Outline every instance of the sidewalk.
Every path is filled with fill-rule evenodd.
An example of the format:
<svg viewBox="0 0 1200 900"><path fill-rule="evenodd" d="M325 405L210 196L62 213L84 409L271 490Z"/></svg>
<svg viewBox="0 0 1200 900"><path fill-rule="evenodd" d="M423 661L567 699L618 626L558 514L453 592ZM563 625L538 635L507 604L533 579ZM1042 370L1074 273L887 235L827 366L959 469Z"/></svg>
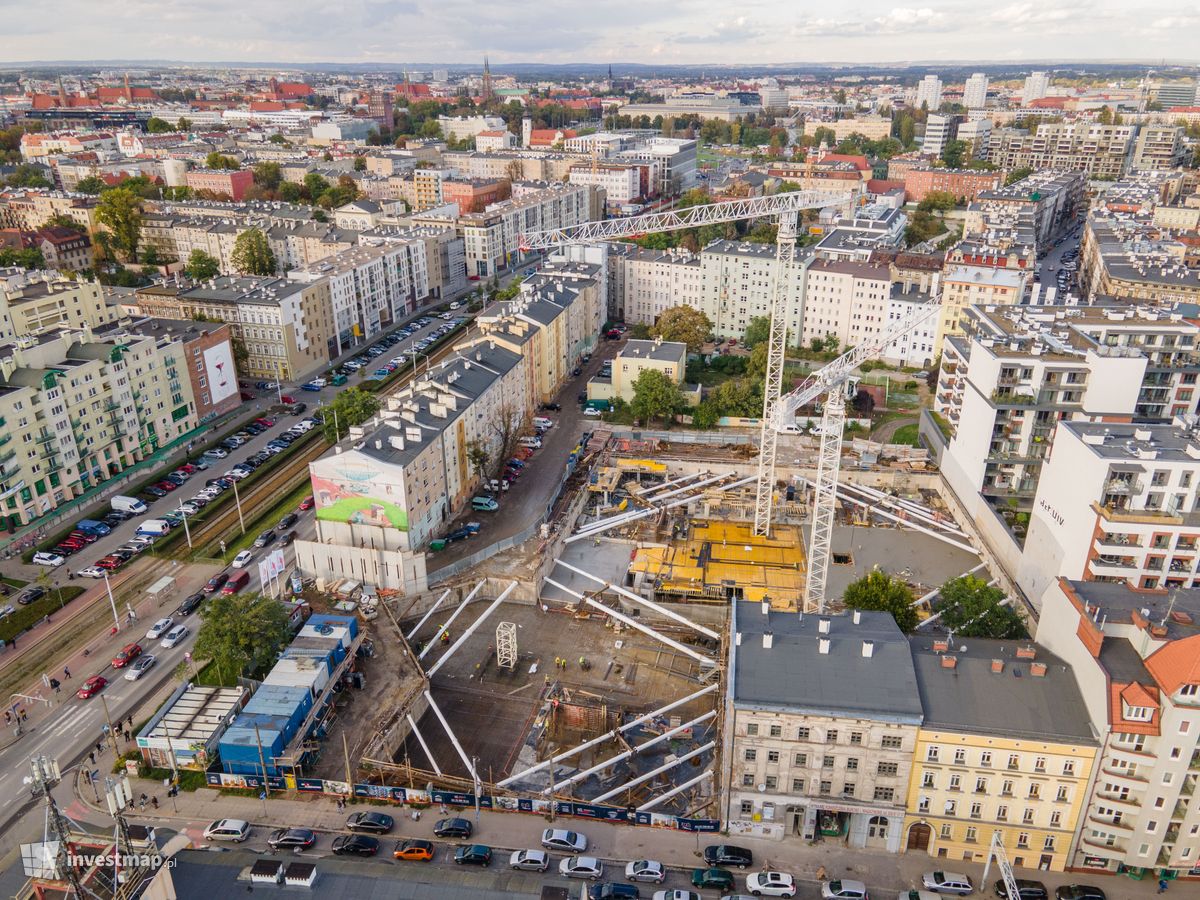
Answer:
<svg viewBox="0 0 1200 900"><path fill-rule="evenodd" d="M136 822L160 823L186 833L195 843L202 843L202 831L210 822L225 817L244 819L256 827L250 843L262 843L267 829L286 826L309 827L319 832L341 832L347 815L365 809L386 811L397 820L393 833L381 840L386 846L403 837L434 839L432 826L444 815L436 805L422 812L419 822L412 822L407 806L349 803L345 811L337 811L335 798L319 795L289 795L264 802L256 798L221 795L215 788L181 793L175 800L175 812L161 782L135 778L129 781L134 798L144 793L159 800L159 810L135 811L130 818ZM790 872L799 880L815 884L817 867L824 866L830 878L852 878L865 881L874 897L885 898L891 893L920 886L921 873L943 867L969 874L982 894L992 895L991 885L981 886L982 866L961 861L949 862L917 853L896 855L878 851L852 849L836 844L809 845L799 840L778 842L740 836L731 841L755 853L755 869L770 868ZM702 847L727 840L718 834L698 834L559 817L553 826L579 830L589 837L589 853L615 866L639 858L656 858L673 868L687 871L700 864ZM541 831L550 824L543 815L482 810L476 828L476 838L498 852L539 846ZM1100 885L1113 900L1134 900L1156 894L1155 879L1138 882L1122 877L1018 870L1015 875L1044 882L1052 891L1060 885L1085 882ZM79 800L92 810L103 814L85 786L75 792ZM447 813L476 821L475 810L451 808ZM1187 892L1190 885L1174 884L1172 893ZM1000 877L994 865L988 882Z"/></svg>

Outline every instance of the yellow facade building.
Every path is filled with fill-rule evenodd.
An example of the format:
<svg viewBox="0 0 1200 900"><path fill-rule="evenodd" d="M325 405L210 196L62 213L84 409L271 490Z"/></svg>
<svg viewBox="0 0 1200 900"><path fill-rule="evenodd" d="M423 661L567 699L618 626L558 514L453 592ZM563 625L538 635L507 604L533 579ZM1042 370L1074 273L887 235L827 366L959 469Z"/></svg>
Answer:
<svg viewBox="0 0 1200 900"><path fill-rule="evenodd" d="M1069 857L1099 747L1071 669L1062 660L1029 643L963 638L943 639L922 637L910 639L925 720L918 732L906 803L905 849L949 860L985 861L993 836L999 834L1009 861L1016 867L1063 871Z"/></svg>

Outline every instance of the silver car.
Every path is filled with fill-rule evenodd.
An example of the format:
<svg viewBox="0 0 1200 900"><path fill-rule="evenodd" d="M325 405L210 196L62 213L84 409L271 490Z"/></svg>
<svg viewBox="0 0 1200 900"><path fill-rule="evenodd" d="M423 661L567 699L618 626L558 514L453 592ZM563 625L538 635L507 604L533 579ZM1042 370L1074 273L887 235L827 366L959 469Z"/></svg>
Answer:
<svg viewBox="0 0 1200 900"><path fill-rule="evenodd" d="M529 849L531 850L519 850L512 853L509 862L510 868L518 870L544 872L548 869L550 858L548 853L543 850Z"/></svg>

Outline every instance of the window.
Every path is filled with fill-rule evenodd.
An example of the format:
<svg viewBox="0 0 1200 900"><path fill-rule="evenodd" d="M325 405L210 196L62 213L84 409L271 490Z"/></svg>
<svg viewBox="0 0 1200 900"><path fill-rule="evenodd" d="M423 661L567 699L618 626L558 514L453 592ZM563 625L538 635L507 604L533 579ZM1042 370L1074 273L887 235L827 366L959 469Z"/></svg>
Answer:
<svg viewBox="0 0 1200 900"><path fill-rule="evenodd" d="M985 751L981 753L980 764L982 766L990 767L992 763L992 753L989 751Z"/></svg>
<svg viewBox="0 0 1200 900"><path fill-rule="evenodd" d="M971 818L981 818L982 814L982 804L979 802L975 802L971 804L970 813Z"/></svg>
<svg viewBox="0 0 1200 900"><path fill-rule="evenodd" d="M934 773L926 771L922 773L922 786L928 788L935 788L936 786Z"/></svg>
<svg viewBox="0 0 1200 900"><path fill-rule="evenodd" d="M988 783L987 778L981 777L976 779L975 790L976 793L987 793L987 787Z"/></svg>
<svg viewBox="0 0 1200 900"><path fill-rule="evenodd" d="M832 790L832 783L829 781L821 781L819 787L819 793L826 796L830 794Z"/></svg>
<svg viewBox="0 0 1200 900"><path fill-rule="evenodd" d="M930 810L930 800L926 797L920 797L918 805L918 812L923 813L928 813Z"/></svg>
<svg viewBox="0 0 1200 900"><path fill-rule="evenodd" d="M1063 770L1062 774L1065 776L1073 776L1075 773L1075 762L1072 760L1066 760L1063 764Z"/></svg>
<svg viewBox="0 0 1200 900"><path fill-rule="evenodd" d="M967 842L977 842L977 828L974 826L968 826L965 831L965 836L964 840Z"/></svg>
<svg viewBox="0 0 1200 900"><path fill-rule="evenodd" d="M1069 791L1068 787L1064 785L1060 785L1057 790L1056 801L1059 802L1065 802L1069 801Z"/></svg>
<svg viewBox="0 0 1200 900"><path fill-rule="evenodd" d="M1061 827L1061 812L1056 810L1051 813L1050 818L1050 827Z"/></svg>
<svg viewBox="0 0 1200 900"><path fill-rule="evenodd" d="M807 753L796 753L794 756L794 766L807 766Z"/></svg>
<svg viewBox="0 0 1200 900"><path fill-rule="evenodd" d="M890 802L894 800L895 793L894 789L890 787L875 787L873 795L873 799L879 801L885 801Z"/></svg>
<svg viewBox="0 0 1200 900"><path fill-rule="evenodd" d="M751 748L744 751L744 758L746 762L755 761L757 757L757 753L756 749Z"/></svg>
<svg viewBox="0 0 1200 900"><path fill-rule="evenodd" d="M1017 838L1017 847L1021 849L1027 849L1029 846L1029 834L1026 832L1019 832Z"/></svg>
<svg viewBox="0 0 1200 900"><path fill-rule="evenodd" d="M902 737L891 735L884 735L881 740L881 747L885 749L900 749L902 746Z"/></svg>
<svg viewBox="0 0 1200 900"><path fill-rule="evenodd" d="M956 816L957 804L955 800L947 800L944 804L944 813L949 816Z"/></svg>
<svg viewBox="0 0 1200 900"><path fill-rule="evenodd" d="M742 815L751 815L753 811L753 806L752 801L746 800L741 801L741 806L740 810Z"/></svg>
<svg viewBox="0 0 1200 900"><path fill-rule="evenodd" d="M1001 795L1006 796L1013 796L1014 781L1007 779L1006 778L1002 783Z"/></svg>
<svg viewBox="0 0 1200 900"><path fill-rule="evenodd" d="M765 778L766 788L769 790L777 790L777 778L774 776L768 776Z"/></svg>
<svg viewBox="0 0 1200 900"><path fill-rule="evenodd" d="M940 837L944 839L952 839L952 826L948 824L943 824L940 829Z"/></svg>
<svg viewBox="0 0 1200 900"><path fill-rule="evenodd" d="M752 722L747 724L746 729L746 734L749 736L755 736L759 734L758 728L758 724Z"/></svg>
<svg viewBox="0 0 1200 900"><path fill-rule="evenodd" d="M957 765L964 765L966 762L966 750L959 748L954 750L954 763Z"/></svg>
<svg viewBox="0 0 1200 900"><path fill-rule="evenodd" d="M858 771L858 758L848 758L846 763L846 767L848 771Z"/></svg>
<svg viewBox="0 0 1200 900"><path fill-rule="evenodd" d="M778 751L768 751L767 758L768 763L778 763L779 761L780 755Z"/></svg>
<svg viewBox="0 0 1200 900"><path fill-rule="evenodd" d="M1023 824L1032 825L1034 822L1034 810L1028 807L1024 809L1022 819Z"/></svg>
<svg viewBox="0 0 1200 900"><path fill-rule="evenodd" d="M796 793L802 793L805 789L805 778L792 778L792 791Z"/></svg>
<svg viewBox="0 0 1200 900"><path fill-rule="evenodd" d="M838 729L828 729L826 736L826 743L836 743L838 739Z"/></svg>
<svg viewBox="0 0 1200 900"><path fill-rule="evenodd" d="M1034 782L1029 785L1028 796L1031 799L1040 799L1040 783Z"/></svg>
<svg viewBox="0 0 1200 900"><path fill-rule="evenodd" d="M1053 852L1055 849L1055 837L1052 835L1047 835L1044 839L1043 848L1044 850Z"/></svg>
<svg viewBox="0 0 1200 900"><path fill-rule="evenodd" d="M850 743L853 744L858 745L862 743L862 732L852 731L850 734Z"/></svg>
<svg viewBox="0 0 1200 900"><path fill-rule="evenodd" d="M1123 718L1128 721L1150 721L1153 717L1153 709L1149 707L1136 707L1123 704Z"/></svg>
<svg viewBox="0 0 1200 900"><path fill-rule="evenodd" d="M771 724L770 727L770 737L782 737L782 726L778 724Z"/></svg>
<svg viewBox="0 0 1200 900"><path fill-rule="evenodd" d="M742 777L742 785L745 787L754 787L754 777L752 773L744 773Z"/></svg>
<svg viewBox="0 0 1200 900"><path fill-rule="evenodd" d="M843 787L843 795L849 797L853 797L855 792L856 786L854 782L846 782Z"/></svg>
<svg viewBox="0 0 1200 900"><path fill-rule="evenodd" d="M810 729L807 727L800 727L797 731L797 740L802 741L810 741Z"/></svg>
<svg viewBox="0 0 1200 900"><path fill-rule="evenodd" d="M999 821L1007 821L1008 813L1008 807L1004 805L997 806L996 819Z"/></svg>
<svg viewBox="0 0 1200 900"><path fill-rule="evenodd" d="M927 749L926 761L931 762L939 762L939 748L935 746L930 746Z"/></svg>
<svg viewBox="0 0 1200 900"><path fill-rule="evenodd" d="M1151 820L1147 822L1146 829L1147 833L1153 833L1157 830L1158 824L1156 820Z"/></svg>
<svg viewBox="0 0 1200 900"><path fill-rule="evenodd" d="M961 790L961 777L957 774L951 774L950 776L948 790L957 792Z"/></svg>
<svg viewBox="0 0 1200 900"><path fill-rule="evenodd" d="M877 774L881 776L896 776L898 773L898 763L879 763L877 769Z"/></svg>
<svg viewBox="0 0 1200 900"><path fill-rule="evenodd" d="M832 768L835 763L835 758L831 755L824 755L822 758L822 768Z"/></svg>
<svg viewBox="0 0 1200 900"><path fill-rule="evenodd" d="M1013 770L1019 769L1019 756L1016 754L1011 754L1008 759L1008 769Z"/></svg>
<svg viewBox="0 0 1200 900"><path fill-rule="evenodd" d="M1044 773L1046 770L1046 757L1036 757L1035 759L1034 768L1035 772L1040 772Z"/></svg>

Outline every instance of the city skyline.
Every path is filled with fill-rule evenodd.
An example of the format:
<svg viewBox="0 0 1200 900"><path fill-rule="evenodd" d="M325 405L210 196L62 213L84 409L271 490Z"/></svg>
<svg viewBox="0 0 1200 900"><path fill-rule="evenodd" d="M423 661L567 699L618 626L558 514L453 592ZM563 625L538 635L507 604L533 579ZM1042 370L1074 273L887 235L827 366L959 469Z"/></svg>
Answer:
<svg viewBox="0 0 1200 900"><path fill-rule="evenodd" d="M959 62L976 58L999 64L1068 56L1092 59L1129 59L1132 43L1140 60L1183 59L1200 43L1200 10L1181 4L1156 7L1151 12L1107 1L1087 8L1070 0L1039 4L1018 0L984 11L959 3L907 7L869 1L834 13L817 3L786 4L773 0L750 0L731 15L728 6L708 0L695 0L670 8L621 0L599 6L564 0L552 3L533 29L519 5L452 0L433 7L418 0L351 0L335 12L308 0L285 4L274 0L249 5L220 0L200 8L174 0L151 4L138 0L104 12L80 0L62 0L53 19L23 17L13 0L0 0L9 34L8 62L113 59L193 62L318 63L466 63L487 54L494 63L634 62L687 65L842 63Z"/></svg>

